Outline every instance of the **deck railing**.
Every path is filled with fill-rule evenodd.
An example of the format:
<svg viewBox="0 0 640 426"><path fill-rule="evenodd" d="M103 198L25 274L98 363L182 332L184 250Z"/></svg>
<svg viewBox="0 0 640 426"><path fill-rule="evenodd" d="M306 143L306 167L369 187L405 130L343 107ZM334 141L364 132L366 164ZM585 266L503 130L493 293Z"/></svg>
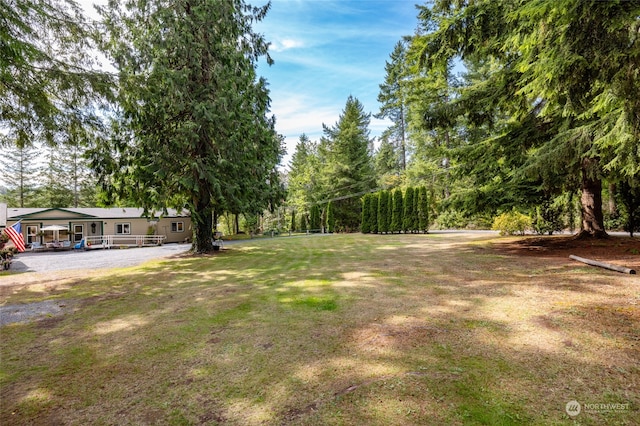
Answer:
<svg viewBox="0 0 640 426"><path fill-rule="evenodd" d="M96 248L129 247L141 247L162 245L167 236L161 235L104 235L102 236L93 236L85 237L85 248L89 249Z"/></svg>

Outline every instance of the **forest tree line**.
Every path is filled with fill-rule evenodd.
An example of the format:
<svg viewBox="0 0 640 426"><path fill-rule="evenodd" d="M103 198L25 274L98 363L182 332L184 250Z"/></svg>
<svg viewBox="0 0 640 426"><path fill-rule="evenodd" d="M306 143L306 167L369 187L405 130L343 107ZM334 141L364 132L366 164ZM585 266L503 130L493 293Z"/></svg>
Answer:
<svg viewBox="0 0 640 426"><path fill-rule="evenodd" d="M559 0L466 2L435 0L417 8L418 26L414 33L399 40L386 64L375 117L388 119L392 124L377 140L369 134L370 114L355 96L350 96L335 125L324 125L322 137L316 142L301 134L285 177L278 168L284 154L282 136L276 133L266 81L255 73L259 57L271 63L268 40L253 31L251 24L266 18L270 5L254 7L241 0L192 0L168 8L163 0L130 0L99 6L100 21L89 21L74 2L61 0L1 1L5 35L0 49L3 80L0 114L3 129L0 144L15 157L8 162L14 168L31 147L51 147L39 171L25 170L23 182L10 181L2 196L12 204L57 207L80 205L134 205L154 213L170 207L189 210L194 220L194 251L210 251L212 227L223 217L233 221L236 232L242 220L249 226L292 230L324 228L347 232L363 230L363 203L371 194L391 191L427 188L431 227L488 227L499 214L516 211L529 215L542 233L574 227L584 236L602 237L610 228L638 229L640 189L640 39L640 1ZM104 72L94 54L100 51L117 71ZM38 196L24 183L37 175L40 189ZM6 155L3 176L15 179L18 174L7 171Z"/></svg>

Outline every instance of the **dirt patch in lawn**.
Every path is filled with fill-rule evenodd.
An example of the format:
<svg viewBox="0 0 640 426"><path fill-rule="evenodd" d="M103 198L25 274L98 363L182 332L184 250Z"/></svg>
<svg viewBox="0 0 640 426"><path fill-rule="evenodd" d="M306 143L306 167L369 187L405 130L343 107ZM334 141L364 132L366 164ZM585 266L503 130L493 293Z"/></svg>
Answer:
<svg viewBox="0 0 640 426"><path fill-rule="evenodd" d="M510 255L551 259L564 261L578 265L582 265L568 258L573 255L625 267L640 271L640 238L614 236L604 239L577 239L572 236L536 236L494 243L493 248L500 252ZM591 266L583 265L587 268L594 268Z"/></svg>

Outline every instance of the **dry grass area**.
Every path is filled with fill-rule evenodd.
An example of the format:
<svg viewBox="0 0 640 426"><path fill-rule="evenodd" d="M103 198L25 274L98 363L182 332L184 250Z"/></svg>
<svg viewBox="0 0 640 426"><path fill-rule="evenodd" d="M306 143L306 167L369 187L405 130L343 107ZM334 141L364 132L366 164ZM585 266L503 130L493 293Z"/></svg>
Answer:
<svg viewBox="0 0 640 426"><path fill-rule="evenodd" d="M456 233L425 235L346 235L273 239L248 242L212 256L179 257L106 273L76 273L70 278L29 275L27 285L1 286L23 278L17 275L0 277L0 302L5 305L55 299L70 307L65 314L0 328L0 424L28 425L71 424L140 425L169 424L294 425L555 424L639 424L640 410L640 280L637 275L626 275L570 261L568 253L640 269L639 240L611 238L590 252L559 239L497 238L493 235ZM566 403L574 399L581 404L581 413L574 417L565 412Z"/></svg>

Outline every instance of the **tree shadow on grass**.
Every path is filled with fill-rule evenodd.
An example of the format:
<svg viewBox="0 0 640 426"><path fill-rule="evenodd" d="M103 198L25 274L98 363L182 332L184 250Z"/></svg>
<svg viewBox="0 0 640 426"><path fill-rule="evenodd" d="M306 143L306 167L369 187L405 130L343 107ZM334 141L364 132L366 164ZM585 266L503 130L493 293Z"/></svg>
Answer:
<svg viewBox="0 0 640 426"><path fill-rule="evenodd" d="M119 419L131 423L204 423L224 420L233 424L481 424L562 423L568 419L564 404L574 399L583 403L630 402L628 411L582 413L579 420L587 425L608 422L633 423L638 407L636 311L621 303L630 285L605 275L577 274L565 268L551 269L534 259L522 267L507 267L520 260L463 241L395 236L383 239L360 237L309 240L309 244L271 243L272 250L230 250L219 256L173 259L118 272L115 276L71 283L58 293L84 300L83 310L44 330L36 324L15 326L2 348L7 370L18 371L3 382L3 416L25 424L37 419L63 419L70 423L99 418L110 424ZM10 348L19 347L20 358Z"/></svg>

